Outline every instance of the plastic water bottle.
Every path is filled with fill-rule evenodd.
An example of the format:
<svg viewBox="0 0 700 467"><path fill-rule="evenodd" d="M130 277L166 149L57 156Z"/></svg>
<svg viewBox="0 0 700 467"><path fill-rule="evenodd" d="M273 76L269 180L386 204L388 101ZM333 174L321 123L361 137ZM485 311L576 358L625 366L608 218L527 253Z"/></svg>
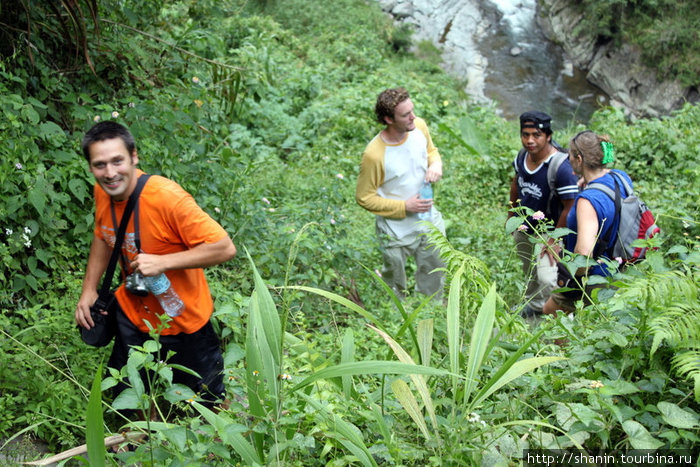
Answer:
<svg viewBox="0 0 700 467"><path fill-rule="evenodd" d="M424 182L419 192L419 199L433 199L433 192L432 187L430 182L424 181ZM432 207L426 212L418 213L418 218L421 220L431 221L432 217Z"/></svg>
<svg viewBox="0 0 700 467"><path fill-rule="evenodd" d="M168 316L173 317L180 315L184 309L184 303L172 287L168 277L162 272L159 276L144 277L148 289L155 295L164 311L166 312Z"/></svg>

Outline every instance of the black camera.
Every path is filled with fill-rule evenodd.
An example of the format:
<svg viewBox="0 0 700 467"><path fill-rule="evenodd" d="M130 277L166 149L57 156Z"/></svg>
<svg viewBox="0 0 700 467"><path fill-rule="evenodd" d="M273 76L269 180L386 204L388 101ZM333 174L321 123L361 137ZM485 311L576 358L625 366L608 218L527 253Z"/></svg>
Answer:
<svg viewBox="0 0 700 467"><path fill-rule="evenodd" d="M137 272L131 274L126 277L125 286L126 290L135 295L143 297L148 295L149 292L144 278L142 274Z"/></svg>

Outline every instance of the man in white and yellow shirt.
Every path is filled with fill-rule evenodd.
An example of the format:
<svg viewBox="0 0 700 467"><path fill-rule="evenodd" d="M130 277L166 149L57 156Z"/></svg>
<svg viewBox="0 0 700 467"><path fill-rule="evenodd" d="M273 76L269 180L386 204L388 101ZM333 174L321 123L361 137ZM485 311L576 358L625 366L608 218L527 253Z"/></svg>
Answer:
<svg viewBox="0 0 700 467"><path fill-rule="evenodd" d="M429 229L418 217L419 213L429 213L429 219L444 235L445 229L441 213L434 207L432 199L421 199L418 193L424 182L435 183L442 177L442 162L439 152L432 142L426 123L414 114L414 106L407 91L402 88L386 90L379 94L375 108L376 119L385 126L366 147L362 158L356 191L356 199L359 205L376 215L376 227L384 262L382 276L386 283L402 296L406 289L405 261L408 256L414 256L416 261L416 291L428 295L441 296L444 280L444 271L433 271L444 266L437 249L427 244L427 238L423 234Z"/></svg>

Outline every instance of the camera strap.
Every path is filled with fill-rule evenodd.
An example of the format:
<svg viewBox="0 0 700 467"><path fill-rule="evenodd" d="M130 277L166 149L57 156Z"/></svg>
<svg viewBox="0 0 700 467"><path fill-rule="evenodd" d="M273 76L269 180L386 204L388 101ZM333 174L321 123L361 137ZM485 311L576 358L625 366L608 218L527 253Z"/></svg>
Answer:
<svg viewBox="0 0 700 467"><path fill-rule="evenodd" d="M99 292L100 296L109 292L113 276L116 268L117 258L121 256L123 262L121 267L125 268L124 259L122 253L122 246L127 226L132 212L137 204L140 194L150 175L148 174L142 174L138 180L135 188L129 198L121 219L116 235L114 246L110 260ZM114 206L114 201L110 200L110 206L114 228L117 229L116 216Z"/></svg>

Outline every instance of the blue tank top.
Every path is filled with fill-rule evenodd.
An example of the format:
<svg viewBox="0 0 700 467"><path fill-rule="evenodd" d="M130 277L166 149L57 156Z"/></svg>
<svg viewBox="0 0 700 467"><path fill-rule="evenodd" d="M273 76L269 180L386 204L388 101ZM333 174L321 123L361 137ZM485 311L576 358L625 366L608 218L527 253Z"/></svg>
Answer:
<svg viewBox="0 0 700 467"><path fill-rule="evenodd" d="M598 246L601 239L605 238L609 231L611 232L608 244L611 245L616 241L619 219L615 218L615 202L606 194L599 190L591 189L582 190L576 197L573 206L567 216L567 227L575 232L577 231L577 227L576 208L578 200L581 198L587 199L593 207L597 216L599 228L598 240L596 242L596 247ZM614 176L609 173L592 181L591 183L600 183L614 190L615 190ZM567 250L573 251L576 244L576 233L571 233L565 239L565 246ZM596 265L591 268L590 274L601 275L605 276L609 274L605 265ZM632 186L632 182L629 176L625 172L613 169L614 172L621 176ZM623 199L628 195L623 185L619 183L620 192Z"/></svg>

